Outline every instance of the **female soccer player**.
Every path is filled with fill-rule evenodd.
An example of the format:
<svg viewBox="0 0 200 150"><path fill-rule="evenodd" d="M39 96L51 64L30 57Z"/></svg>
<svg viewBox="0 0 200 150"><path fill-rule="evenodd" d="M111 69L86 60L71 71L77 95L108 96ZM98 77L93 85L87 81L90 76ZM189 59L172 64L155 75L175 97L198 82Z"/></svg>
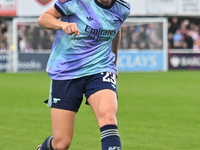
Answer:
<svg viewBox="0 0 200 150"><path fill-rule="evenodd" d="M130 5L123 0L57 0L54 6L42 14L38 19L39 25L47 29L57 30L53 45L51 54L47 64L47 72L50 78L52 79L51 84L49 100L47 105L51 108L52 129L53 135L47 138L42 145L38 146L37 150L67 150L69 147L72 139L74 128L75 117L82 102L83 94L86 96L87 102L91 107L97 119L101 134L102 150L121 150L121 143L118 131L116 115L117 111L117 89L116 80L117 70L116 65L118 49L121 35L120 27L130 13Z"/></svg>

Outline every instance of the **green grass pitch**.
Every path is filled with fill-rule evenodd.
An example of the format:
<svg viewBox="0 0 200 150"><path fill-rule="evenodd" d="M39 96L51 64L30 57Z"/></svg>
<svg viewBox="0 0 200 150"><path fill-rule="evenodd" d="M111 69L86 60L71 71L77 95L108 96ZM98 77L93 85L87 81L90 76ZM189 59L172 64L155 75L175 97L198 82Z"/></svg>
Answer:
<svg viewBox="0 0 200 150"><path fill-rule="evenodd" d="M119 131L123 147L122 150L200 150L200 71L170 71L165 73L120 73L117 80L118 84L119 105L118 118ZM51 135L51 130L50 111L42 101L48 98L50 81L46 73L19 73L15 74L5 73L0 73L0 150L35 150L38 144L40 144L47 136ZM76 117L75 132L70 150L101 150L100 134L95 117L90 107L83 103Z"/></svg>

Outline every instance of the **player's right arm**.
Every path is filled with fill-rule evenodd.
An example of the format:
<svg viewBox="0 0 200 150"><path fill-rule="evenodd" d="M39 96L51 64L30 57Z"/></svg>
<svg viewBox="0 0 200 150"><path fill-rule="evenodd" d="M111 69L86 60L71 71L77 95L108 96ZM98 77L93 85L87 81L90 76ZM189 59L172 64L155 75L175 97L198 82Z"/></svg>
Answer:
<svg viewBox="0 0 200 150"><path fill-rule="evenodd" d="M38 19L38 24L43 27L47 29L56 30L62 30L66 32L66 34L70 35L74 34L74 36L79 35L80 35L79 29L78 28L76 24L77 23L72 23L64 22L58 19L62 17L62 15L54 8L56 7L51 7L51 8L44 12Z"/></svg>

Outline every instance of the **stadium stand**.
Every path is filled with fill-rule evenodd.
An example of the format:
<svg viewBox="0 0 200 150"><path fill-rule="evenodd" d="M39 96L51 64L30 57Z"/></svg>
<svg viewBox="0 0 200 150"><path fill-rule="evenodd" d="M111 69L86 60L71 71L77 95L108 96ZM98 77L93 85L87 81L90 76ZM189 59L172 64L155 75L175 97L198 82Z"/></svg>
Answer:
<svg viewBox="0 0 200 150"><path fill-rule="evenodd" d="M6 53L8 49L7 44L7 26L5 22L1 21L0 22L0 52L2 53Z"/></svg>
<svg viewBox="0 0 200 150"><path fill-rule="evenodd" d="M47 30L37 26L31 25L21 24L23 25L18 25L18 42L19 40L18 46L19 52L23 53L36 52L43 52L47 50L50 50L52 46L54 38L55 32L56 31L51 30Z"/></svg>
<svg viewBox="0 0 200 150"><path fill-rule="evenodd" d="M161 29L162 23L148 23L150 24L145 24L133 26L129 26L123 25L122 28L122 36L120 45L120 49L127 49L138 50L157 49L162 49L163 44L162 41L162 33Z"/></svg>
<svg viewBox="0 0 200 150"><path fill-rule="evenodd" d="M198 18L187 17L168 17L168 46L169 50L189 49L195 51L200 51L200 24ZM162 40L161 28L162 24L154 23L145 24L134 26L129 26L123 25L122 30L122 36L120 45L120 49L125 50L142 50L161 49L163 45ZM50 30L46 30L40 27L37 27L33 25L28 25L24 24L18 26L18 48L19 52L25 53L34 52L43 52L51 49L52 44L54 39L55 31ZM7 28L6 21L0 19L0 53L5 53L8 51L7 32Z"/></svg>
<svg viewBox="0 0 200 150"><path fill-rule="evenodd" d="M171 17L173 18L169 18L168 25L168 45L169 49L190 49L194 51L200 51L200 26L199 19L197 18L190 18L192 17L185 18Z"/></svg>
<svg viewBox="0 0 200 150"><path fill-rule="evenodd" d="M200 51L200 24L198 18L184 17L168 17L168 48L169 50L178 49L189 49L195 51ZM162 35L160 30L162 24L156 24L152 23L150 24L138 25L133 27L125 26L122 27L122 38L120 46L120 49L125 50L129 49L138 50L142 50L161 49L163 45L162 40Z"/></svg>

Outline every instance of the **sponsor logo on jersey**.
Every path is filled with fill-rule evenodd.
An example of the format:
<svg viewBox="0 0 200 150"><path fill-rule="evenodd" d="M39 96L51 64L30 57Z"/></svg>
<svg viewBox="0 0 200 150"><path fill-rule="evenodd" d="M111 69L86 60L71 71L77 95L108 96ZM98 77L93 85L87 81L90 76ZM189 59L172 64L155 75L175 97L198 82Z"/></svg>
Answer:
<svg viewBox="0 0 200 150"><path fill-rule="evenodd" d="M46 5L52 1L53 0L35 0L42 5Z"/></svg>
<svg viewBox="0 0 200 150"><path fill-rule="evenodd" d="M118 32L115 30L104 30L100 28L92 28L91 26L87 25L85 29L86 32L90 34L89 35L88 38L93 39L96 41L108 41L112 38L110 37L116 36L114 35Z"/></svg>

